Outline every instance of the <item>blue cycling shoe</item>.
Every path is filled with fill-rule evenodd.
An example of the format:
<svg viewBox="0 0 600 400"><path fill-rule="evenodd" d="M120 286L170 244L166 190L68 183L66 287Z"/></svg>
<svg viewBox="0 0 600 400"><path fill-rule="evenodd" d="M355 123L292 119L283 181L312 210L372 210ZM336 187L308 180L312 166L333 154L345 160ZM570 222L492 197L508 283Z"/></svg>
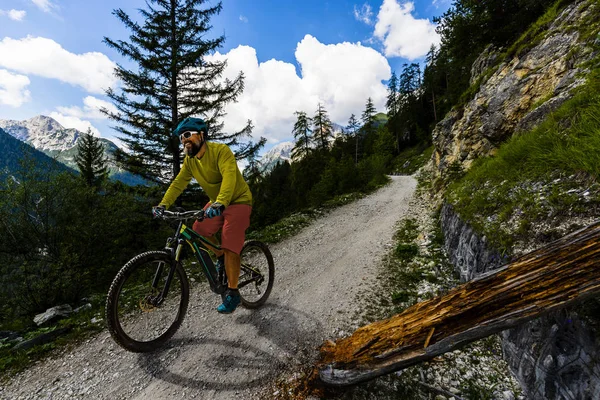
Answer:
<svg viewBox="0 0 600 400"><path fill-rule="evenodd" d="M223 314L228 314L233 313L241 302L241 298L238 289L232 289L228 288L224 294L224 299L222 304L218 306L217 311Z"/></svg>

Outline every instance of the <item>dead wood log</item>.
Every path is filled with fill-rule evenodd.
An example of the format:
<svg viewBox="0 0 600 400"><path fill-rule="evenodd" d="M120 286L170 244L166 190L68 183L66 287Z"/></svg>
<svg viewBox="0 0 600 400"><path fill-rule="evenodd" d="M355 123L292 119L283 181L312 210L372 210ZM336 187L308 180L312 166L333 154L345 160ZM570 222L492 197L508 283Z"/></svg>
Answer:
<svg viewBox="0 0 600 400"><path fill-rule="evenodd" d="M327 342L321 348L321 360L317 366L320 380L328 386L345 386L364 381L426 361L471 342L512 327L537 317L547 312L573 303L600 291L600 221L525 255L500 269L487 274L455 288L446 294L414 305L396 316L361 327L350 336L335 343Z"/></svg>

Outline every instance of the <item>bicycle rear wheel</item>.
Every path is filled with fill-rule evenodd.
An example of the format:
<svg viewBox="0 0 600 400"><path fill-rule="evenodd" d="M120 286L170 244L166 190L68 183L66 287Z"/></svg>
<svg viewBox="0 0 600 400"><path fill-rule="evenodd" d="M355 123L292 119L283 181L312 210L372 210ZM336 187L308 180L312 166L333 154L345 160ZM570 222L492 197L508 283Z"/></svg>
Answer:
<svg viewBox="0 0 600 400"><path fill-rule="evenodd" d="M240 255L241 261L241 269L238 287L241 297L242 305L246 308L252 309L260 306L265 303L272 289L274 280L274 262L270 251L267 245L259 241L249 241L245 243Z"/></svg>
<svg viewBox="0 0 600 400"><path fill-rule="evenodd" d="M189 283L185 272L180 263L176 264L172 279L164 297L166 281L172 267L172 260L169 254L163 251L151 251L139 255L130 260L119 272L112 283L108 294L106 306L106 317L110 333L116 342L124 348L133 352L147 352L155 350L173 336L183 321L189 301Z"/></svg>

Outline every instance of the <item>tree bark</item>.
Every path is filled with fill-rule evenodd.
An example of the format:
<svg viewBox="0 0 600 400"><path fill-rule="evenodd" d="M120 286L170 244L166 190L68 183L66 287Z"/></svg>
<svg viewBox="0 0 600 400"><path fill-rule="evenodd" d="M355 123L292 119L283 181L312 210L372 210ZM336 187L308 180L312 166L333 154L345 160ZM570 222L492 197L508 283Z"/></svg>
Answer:
<svg viewBox="0 0 600 400"><path fill-rule="evenodd" d="M555 309L571 304L600 291L600 221L525 255L507 265L455 288L446 294L414 305L396 316L359 328L350 337L342 339L335 343L329 341L321 347L321 360L317 366L319 377L322 383L332 386L345 386L364 381L426 361L446 352L454 350L466 344L515 326Z"/></svg>

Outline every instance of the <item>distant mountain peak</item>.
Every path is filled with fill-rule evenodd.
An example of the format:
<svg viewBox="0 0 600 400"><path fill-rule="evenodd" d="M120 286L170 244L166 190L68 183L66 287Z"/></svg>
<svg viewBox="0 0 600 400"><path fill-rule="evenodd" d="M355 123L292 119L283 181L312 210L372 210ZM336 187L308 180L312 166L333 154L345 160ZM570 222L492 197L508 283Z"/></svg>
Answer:
<svg viewBox="0 0 600 400"><path fill-rule="evenodd" d="M291 162L291 152L294 147L294 142L283 142L276 145L262 156L260 162L261 169L263 173L271 171L278 162Z"/></svg>
<svg viewBox="0 0 600 400"><path fill-rule="evenodd" d="M78 138L83 134L74 128L65 128L53 118L43 115L39 115L23 121L9 120L0 120L0 127L15 138L28 143L38 150L43 151L65 151L71 149L76 146Z"/></svg>

